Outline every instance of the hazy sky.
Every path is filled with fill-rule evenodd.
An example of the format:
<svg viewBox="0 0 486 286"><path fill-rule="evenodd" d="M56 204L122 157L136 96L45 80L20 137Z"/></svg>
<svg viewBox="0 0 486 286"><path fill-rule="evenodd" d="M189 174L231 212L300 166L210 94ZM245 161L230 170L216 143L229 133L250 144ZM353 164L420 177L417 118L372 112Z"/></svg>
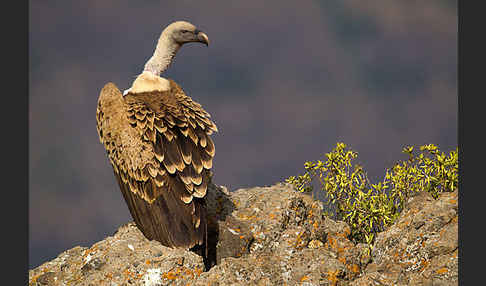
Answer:
<svg viewBox="0 0 486 286"><path fill-rule="evenodd" d="M122 224L132 220L115 180L103 147L96 132L95 114L98 95L104 84L111 81L121 89L127 89L153 52L158 38L164 27L174 20L188 20L209 35L210 45L188 44L182 48L165 76L173 79L211 114L220 131L213 136L217 153L213 162L214 182L231 190L246 187L270 185L302 172L304 161L319 159L341 141L359 153L356 163L362 163L372 179L382 178L385 169L404 157L400 152L404 146L434 143L447 152L457 147L457 16L456 1L434 0L358 1L354 0L326 1L204 1L102 1L88 0L83 1L30 1L29 63L29 267L34 267L77 245L88 246L112 233Z"/></svg>

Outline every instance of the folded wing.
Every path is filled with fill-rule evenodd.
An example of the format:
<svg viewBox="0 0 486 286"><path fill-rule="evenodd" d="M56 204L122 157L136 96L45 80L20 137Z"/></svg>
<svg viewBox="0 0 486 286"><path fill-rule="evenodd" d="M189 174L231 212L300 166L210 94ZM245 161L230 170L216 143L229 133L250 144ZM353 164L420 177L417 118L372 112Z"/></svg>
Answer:
<svg viewBox="0 0 486 286"><path fill-rule="evenodd" d="M100 140L104 145L118 183L131 214L142 233L149 239L154 239L169 247L181 247L188 248L205 243L207 232L206 210L205 197L210 179L210 171L215 152L213 142L209 135L218 130L210 119L210 115L197 103L187 96L177 84L170 79L170 89L166 91L158 91L134 93L128 92L124 97L114 84L109 83L101 90L97 111L97 128Z"/></svg>

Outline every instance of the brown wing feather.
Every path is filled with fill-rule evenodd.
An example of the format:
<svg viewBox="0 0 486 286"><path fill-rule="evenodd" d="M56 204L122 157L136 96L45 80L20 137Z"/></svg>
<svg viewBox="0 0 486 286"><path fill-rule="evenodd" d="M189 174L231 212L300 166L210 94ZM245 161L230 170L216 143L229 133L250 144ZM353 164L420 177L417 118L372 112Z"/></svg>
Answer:
<svg viewBox="0 0 486 286"><path fill-rule="evenodd" d="M171 88L169 92L153 92L133 94L129 93L124 98L114 84L109 83L101 90L97 111L97 128L100 140L104 145L121 191L135 222L144 235L149 239L155 239L167 246L188 248L205 243L207 233L206 206L204 198L210 178L207 169L211 168L214 154L212 142L208 135L217 127L209 119L209 114L203 110L201 106L185 95L181 88L171 80Z"/></svg>
<svg viewBox="0 0 486 286"><path fill-rule="evenodd" d="M177 139L173 138L173 140L169 141L165 140L164 143L165 147L164 157L170 161L175 167L179 172L183 171L185 165L183 161L181 152L181 148Z"/></svg>

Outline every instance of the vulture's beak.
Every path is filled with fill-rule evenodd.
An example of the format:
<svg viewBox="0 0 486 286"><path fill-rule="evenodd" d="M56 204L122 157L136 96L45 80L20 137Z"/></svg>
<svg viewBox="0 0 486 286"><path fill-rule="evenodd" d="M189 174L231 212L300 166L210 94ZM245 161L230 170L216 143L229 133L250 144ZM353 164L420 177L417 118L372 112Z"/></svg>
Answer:
<svg viewBox="0 0 486 286"><path fill-rule="evenodd" d="M196 33L198 41L202 43L206 44L207 47L209 45L209 41L208 36L204 33L198 30L196 30Z"/></svg>

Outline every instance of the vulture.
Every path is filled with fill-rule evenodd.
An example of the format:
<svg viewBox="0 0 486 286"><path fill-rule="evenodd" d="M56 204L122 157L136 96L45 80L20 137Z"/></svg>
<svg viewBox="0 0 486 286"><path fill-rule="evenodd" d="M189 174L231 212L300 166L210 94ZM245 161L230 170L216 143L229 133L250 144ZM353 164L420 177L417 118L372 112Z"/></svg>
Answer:
<svg viewBox="0 0 486 286"><path fill-rule="evenodd" d="M175 81L160 76L168 67L183 44L197 41L208 46L209 42L207 35L185 20L169 24L162 32L153 55L145 64L143 72L138 75L130 87L122 93L114 83L109 82L102 89L99 96L96 114L98 136L106 151L107 155L122 194L137 226L147 239L159 241L163 245L174 248L199 248L203 257L207 254L207 214L205 198L211 177L212 160L215 154L215 147L210 135L218 130L215 124L210 118L210 114L204 110L200 104L190 98Z"/></svg>

